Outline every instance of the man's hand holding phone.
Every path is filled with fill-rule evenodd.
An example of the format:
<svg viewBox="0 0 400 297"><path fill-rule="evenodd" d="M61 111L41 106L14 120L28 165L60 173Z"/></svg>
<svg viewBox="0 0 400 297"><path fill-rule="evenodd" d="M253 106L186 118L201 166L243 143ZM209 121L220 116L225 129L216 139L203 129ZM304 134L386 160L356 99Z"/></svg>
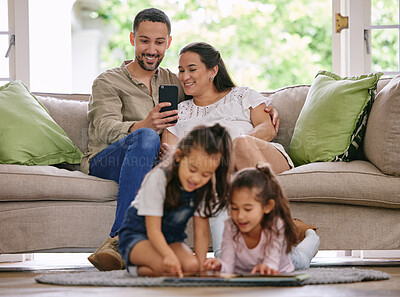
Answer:
<svg viewBox="0 0 400 297"><path fill-rule="evenodd" d="M165 113L166 111L177 110L178 108L178 87L175 85L160 85L159 88L159 103L167 102L171 104L170 105L162 108L160 113ZM177 121L175 120L171 123L176 123ZM171 122L169 119L167 122Z"/></svg>
<svg viewBox="0 0 400 297"><path fill-rule="evenodd" d="M159 131L164 129L175 125L174 121L178 120L177 110L173 110L162 112L159 111L164 107L167 107L171 105L169 102L160 103L153 108L145 119L141 121L137 122L131 127L130 132L145 127L150 128L158 132Z"/></svg>
<svg viewBox="0 0 400 297"><path fill-rule="evenodd" d="M175 85L161 85L159 88L159 103L153 108L145 119L136 123L132 125L129 132L145 127L150 128L158 132L159 131L169 127L174 126L178 119L178 106L178 87Z"/></svg>

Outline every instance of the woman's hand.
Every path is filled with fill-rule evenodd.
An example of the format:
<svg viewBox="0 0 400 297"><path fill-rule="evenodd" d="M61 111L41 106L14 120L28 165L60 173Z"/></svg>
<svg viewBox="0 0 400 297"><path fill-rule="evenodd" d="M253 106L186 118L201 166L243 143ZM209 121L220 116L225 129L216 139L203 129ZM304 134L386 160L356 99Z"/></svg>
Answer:
<svg viewBox="0 0 400 297"><path fill-rule="evenodd" d="M264 264L258 264L252 269L251 274L255 274L255 273L259 272L260 275L273 275L281 273L277 270L275 270Z"/></svg>
<svg viewBox="0 0 400 297"><path fill-rule="evenodd" d="M251 121L254 127L248 134L249 135L266 141L270 141L275 138L277 134L276 129L272 123L271 117L269 113L266 113L266 107L264 103L254 108L250 109L250 115Z"/></svg>
<svg viewBox="0 0 400 297"><path fill-rule="evenodd" d="M222 266L220 260L216 258L209 258L204 261L203 266L206 269L204 270L220 271Z"/></svg>
<svg viewBox="0 0 400 297"><path fill-rule="evenodd" d="M160 159L162 159L167 155L168 155L171 150L172 150L171 146L167 143L162 143L160 147L159 156Z"/></svg>
<svg viewBox="0 0 400 297"><path fill-rule="evenodd" d="M271 105L269 105L264 108L265 112L269 114L271 117L272 123L274 126L276 133L277 134L279 130L280 122L279 114L275 108Z"/></svg>
<svg viewBox="0 0 400 297"><path fill-rule="evenodd" d="M172 255L167 255L167 256L163 258L163 268L164 272L169 273L176 275L178 275L178 277L183 277L183 274L181 265L179 261L179 260L175 254L170 254Z"/></svg>
<svg viewBox="0 0 400 297"><path fill-rule="evenodd" d="M175 146L176 148L178 142L178 138L167 129L165 129L162 134L161 139L161 145L159 155L160 159L164 157L169 151L175 149Z"/></svg>

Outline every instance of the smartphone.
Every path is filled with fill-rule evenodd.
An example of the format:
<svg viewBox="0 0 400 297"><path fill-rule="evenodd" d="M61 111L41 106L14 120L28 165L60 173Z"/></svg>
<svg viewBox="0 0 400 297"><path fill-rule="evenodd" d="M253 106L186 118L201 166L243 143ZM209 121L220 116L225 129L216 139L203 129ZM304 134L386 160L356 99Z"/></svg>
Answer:
<svg viewBox="0 0 400 297"><path fill-rule="evenodd" d="M170 102L172 106L164 107L159 111L161 112L173 110L177 110L178 108L178 87L175 85L160 85L159 88L159 103L164 102ZM174 120L176 121L172 121L169 123L175 123L178 121Z"/></svg>

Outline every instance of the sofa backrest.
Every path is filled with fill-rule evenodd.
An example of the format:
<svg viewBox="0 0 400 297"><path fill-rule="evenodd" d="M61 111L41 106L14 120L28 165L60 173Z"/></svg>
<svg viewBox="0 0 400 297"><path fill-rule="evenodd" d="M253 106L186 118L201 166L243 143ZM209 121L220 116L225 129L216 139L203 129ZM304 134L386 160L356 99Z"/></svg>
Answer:
<svg viewBox="0 0 400 297"><path fill-rule="evenodd" d="M34 93L37 98L45 105L53 119L62 127L68 136L78 147L82 152L86 152L88 144L88 128L89 124L87 120L87 106L90 94L65 94L43 93ZM296 122L307 96L310 85L296 85L286 87L272 91L265 92L261 92L264 96L268 97L272 100L272 104L278 111L280 118L280 129L275 141L283 145L288 153L291 140ZM378 83L377 94L392 78L382 78Z"/></svg>
<svg viewBox="0 0 400 297"><path fill-rule="evenodd" d="M274 141L279 143L283 145L286 151L289 152L289 147L290 143L294 130L296 122L306 98L310 85L297 85L295 86L290 86L286 87L270 92L261 92L265 96L270 97L272 104L279 113L280 121L280 126L278 134Z"/></svg>
<svg viewBox="0 0 400 297"><path fill-rule="evenodd" d="M52 94L34 93L37 99L42 102L49 112L51 117L57 122L73 142L83 153L87 151L88 143L88 129L89 123L87 119L87 108L89 95Z"/></svg>

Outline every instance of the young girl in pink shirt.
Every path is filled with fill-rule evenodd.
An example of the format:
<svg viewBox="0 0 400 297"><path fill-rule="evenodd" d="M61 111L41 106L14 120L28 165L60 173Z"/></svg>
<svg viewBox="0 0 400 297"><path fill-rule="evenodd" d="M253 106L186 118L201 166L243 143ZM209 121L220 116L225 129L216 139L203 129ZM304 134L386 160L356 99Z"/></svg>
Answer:
<svg viewBox="0 0 400 297"><path fill-rule="evenodd" d="M304 269L309 267L311 260L319 249L319 238L313 229L308 229L304 240L295 246L297 242L296 227L291 216L288 199L284 194L276 178L267 165L260 165L255 168L248 168L238 172L232 182L229 200L230 218L226 220L221 249L221 259L209 258L204 263L205 269L229 273L253 273L268 274L287 273L297 269Z"/></svg>

